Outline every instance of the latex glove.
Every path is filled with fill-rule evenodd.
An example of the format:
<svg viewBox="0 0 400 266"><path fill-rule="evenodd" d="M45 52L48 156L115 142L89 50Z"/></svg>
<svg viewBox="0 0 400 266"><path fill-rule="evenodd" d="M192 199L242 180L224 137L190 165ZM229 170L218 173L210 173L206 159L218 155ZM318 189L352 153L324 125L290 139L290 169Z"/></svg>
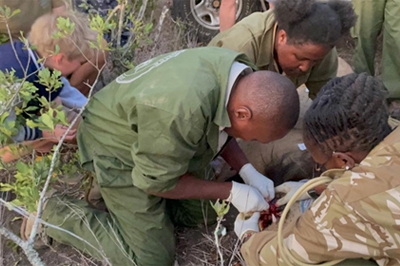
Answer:
<svg viewBox="0 0 400 266"><path fill-rule="evenodd" d="M249 216L246 220L244 213L239 213L234 223L234 230L236 234L239 238L240 240L244 233L248 231L252 231L259 232L259 226L258 224L260 216L260 212L254 212L250 218Z"/></svg>
<svg viewBox="0 0 400 266"><path fill-rule="evenodd" d="M266 200L272 200L275 196L274 184L273 181L268 178L260 173L249 163L243 166L239 172L240 177L241 176L245 183L255 188L257 188Z"/></svg>
<svg viewBox="0 0 400 266"><path fill-rule="evenodd" d="M296 192L305 182L299 181L300 182L290 181L284 183L280 185L275 188L275 192L280 193L282 193L286 194L286 195L278 200L276 204L279 206L286 204L294 195ZM308 199L312 198L307 194L309 193L303 193L298 199L298 201Z"/></svg>
<svg viewBox="0 0 400 266"><path fill-rule="evenodd" d="M266 210L269 208L269 204L267 202L257 189L252 187L248 185L242 184L236 182L232 182L232 187L230 195L227 201L230 201L239 212L245 213Z"/></svg>

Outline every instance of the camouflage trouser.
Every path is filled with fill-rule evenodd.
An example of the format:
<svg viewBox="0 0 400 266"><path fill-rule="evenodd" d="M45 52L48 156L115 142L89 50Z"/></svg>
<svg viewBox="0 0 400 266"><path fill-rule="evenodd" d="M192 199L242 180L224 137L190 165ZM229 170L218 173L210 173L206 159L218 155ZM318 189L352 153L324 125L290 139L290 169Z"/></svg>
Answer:
<svg viewBox="0 0 400 266"><path fill-rule="evenodd" d="M46 234L59 242L70 245L100 260L107 258L112 265L138 265L173 265L175 258L175 240L174 225L196 226L204 222L211 223L216 221L216 216L208 201L192 200L169 200L150 195L132 185L131 171L110 170L111 161L103 157L95 157L92 163L101 196L107 208L108 212L93 208L90 204L83 200L53 198L49 200L43 215L44 219L48 222L75 234L86 241L80 240L73 236L62 231L48 227L45 230Z"/></svg>

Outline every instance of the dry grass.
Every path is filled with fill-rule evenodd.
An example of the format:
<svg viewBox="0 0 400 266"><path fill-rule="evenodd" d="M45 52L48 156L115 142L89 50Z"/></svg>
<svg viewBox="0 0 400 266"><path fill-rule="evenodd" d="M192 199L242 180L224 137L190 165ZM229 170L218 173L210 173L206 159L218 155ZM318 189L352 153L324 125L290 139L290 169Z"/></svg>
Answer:
<svg viewBox="0 0 400 266"><path fill-rule="evenodd" d="M177 258L179 265L196 266L204 265L205 266L218 265L222 264L219 260L213 234L215 227L207 228L177 229ZM135 58L135 64L145 61L151 57L168 52L185 48L192 48L198 46L195 36L186 32L183 24L178 21L173 21L167 13L162 25L160 29L155 28L150 39L158 39L155 43L149 44L136 51ZM53 245L45 249L39 251L42 259L48 265L69 265L73 266L84 265L101 265L101 263L90 258L71 247L62 244L54 243ZM231 211L226 215L225 220L222 224L227 228L227 234L220 239L220 247L223 253L224 261L223 265L240 265L242 260L238 251L238 241L236 236L233 231L233 223L237 213L231 207ZM10 243L0 236L0 265L29 265L23 253ZM17 216L0 205L0 217L1 223L9 228L15 233L19 233L20 220L13 221ZM339 46L338 49L340 56L350 63L353 51L353 45L351 39L345 38ZM99 88L110 82L123 71L109 66L103 75L102 81ZM1 182L10 182L13 177L13 168L6 170L1 170L0 175ZM70 194L74 194L77 196L83 191L78 187L73 186L62 188L68 190ZM2 199L10 200L12 196L10 193L0 193ZM159 16L156 13L154 17Z"/></svg>

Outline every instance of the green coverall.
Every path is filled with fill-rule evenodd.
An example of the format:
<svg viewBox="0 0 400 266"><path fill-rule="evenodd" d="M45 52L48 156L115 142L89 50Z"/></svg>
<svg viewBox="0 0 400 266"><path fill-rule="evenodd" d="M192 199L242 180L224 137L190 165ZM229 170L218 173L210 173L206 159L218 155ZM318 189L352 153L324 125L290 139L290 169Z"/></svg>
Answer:
<svg viewBox="0 0 400 266"><path fill-rule="evenodd" d="M354 67L356 73L366 72L371 75L375 75L375 66L374 62L376 50L377 38L382 29L383 31L382 75L382 78L385 86L389 91L390 98L400 100L400 8L400 0L352 0L356 14L359 16L356 24L352 31L352 35L356 42L356 46L354 56Z"/></svg>
<svg viewBox="0 0 400 266"><path fill-rule="evenodd" d="M252 14L240 21L227 31L220 33L211 40L208 46L216 46L229 49L246 54L256 65L260 70L269 70L275 72L280 73L277 63L274 58L274 50L275 38L278 26L272 9L262 13L258 12ZM311 68L303 75L295 78L289 77L296 86L305 84L309 90L309 97L314 99L321 88L331 79L336 77L338 65L338 57L336 49L334 47L325 57L322 61L318 63Z"/></svg>
<svg viewBox="0 0 400 266"><path fill-rule="evenodd" d="M216 217L213 211L206 213L210 205L208 201L192 200L169 200L152 195L147 192L163 192L173 189L181 176L188 172L200 178L210 178L209 163L218 153L219 127L231 127L225 104L225 96L230 69L233 62L238 61L256 68L245 55L225 49L210 47L178 51L157 57L142 64L120 76L93 97L86 108L78 132L78 142L81 162L85 168L93 171L109 213L91 209L85 201L64 201L57 198L50 199L44 211L44 219L78 235L89 242L94 248L63 232L48 227L45 232L59 242L71 245L100 259L102 251L113 265L132 265L132 259L138 265L172 265L175 258L175 248L174 225L196 226L204 220L203 215L210 221L215 221Z"/></svg>

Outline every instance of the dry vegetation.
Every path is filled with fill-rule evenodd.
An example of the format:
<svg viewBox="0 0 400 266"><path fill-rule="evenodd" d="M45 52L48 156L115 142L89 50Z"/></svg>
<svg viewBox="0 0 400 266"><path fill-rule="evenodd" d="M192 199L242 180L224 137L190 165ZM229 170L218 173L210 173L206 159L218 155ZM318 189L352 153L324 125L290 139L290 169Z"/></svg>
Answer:
<svg viewBox="0 0 400 266"><path fill-rule="evenodd" d="M143 46L135 51L135 63L140 63L154 56L171 51L189 47L194 47L198 45L195 37L186 31L184 26L181 22L172 20L163 0L160 5L152 14L149 19L155 21L154 29L150 37L154 42ZM177 258L180 265L221 265L214 240L214 235L215 226L207 228L177 228L177 237L178 241ZM38 251L40 256L47 265L100 265L103 263L93 260L71 247L56 243ZM231 211L225 216L225 220L221 223L227 228L227 234L220 239L220 247L223 254L225 265L239 265L240 259L237 249L237 239L233 231L233 223L236 213L231 207ZM0 235L0 265L30 265L22 251L15 244ZM3 205L0 205L0 219L2 224L9 228L16 234L18 234L21 221L18 219L18 215L13 212L8 211ZM352 39L348 37L343 40L338 48L340 54L346 61L350 63L353 49ZM108 83L114 78L120 74L121 69L115 68L110 63L105 70L102 76L101 81L97 88L99 88ZM14 168L9 168L0 172L1 182L10 182L13 178ZM14 196L8 192L1 192L1 199L8 201ZM79 190L81 184L71 187L67 187L72 194ZM30 155L23 160L30 160Z"/></svg>

